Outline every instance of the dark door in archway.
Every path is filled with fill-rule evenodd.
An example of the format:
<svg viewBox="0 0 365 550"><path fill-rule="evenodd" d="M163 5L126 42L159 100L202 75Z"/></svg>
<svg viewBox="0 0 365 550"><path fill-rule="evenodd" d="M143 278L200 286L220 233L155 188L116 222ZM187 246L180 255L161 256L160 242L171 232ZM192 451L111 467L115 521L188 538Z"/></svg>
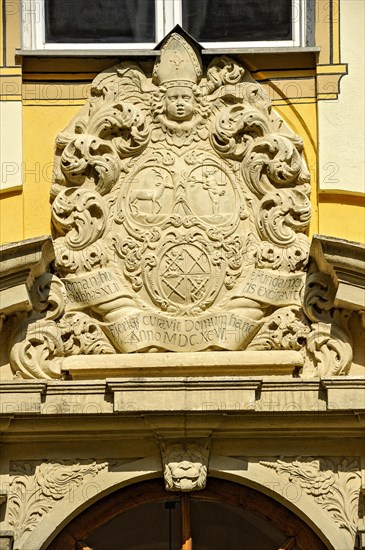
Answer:
<svg viewBox="0 0 365 550"><path fill-rule="evenodd" d="M210 478L206 490L187 494L169 493L164 490L162 480L154 480L136 484L119 490L97 502L68 524L50 545L49 550L139 550L309 550L325 550L326 547L308 525L290 511L272 499L255 490L231 482Z"/></svg>

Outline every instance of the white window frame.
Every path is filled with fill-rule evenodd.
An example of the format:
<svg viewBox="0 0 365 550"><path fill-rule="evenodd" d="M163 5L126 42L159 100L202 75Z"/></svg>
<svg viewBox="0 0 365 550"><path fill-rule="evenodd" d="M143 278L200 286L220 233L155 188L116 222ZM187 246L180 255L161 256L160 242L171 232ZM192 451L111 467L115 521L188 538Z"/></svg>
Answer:
<svg viewBox="0 0 365 550"><path fill-rule="evenodd" d="M153 49L176 24L182 24L182 0L155 0L156 12L156 35L157 41L153 43L85 43L46 43L45 38L45 0L22 0L22 49L27 50L102 50L114 49L122 50L129 49ZM292 40L282 40L223 42L201 42L202 46L207 49L244 48L302 47L306 45L306 8L307 0L292 0Z"/></svg>

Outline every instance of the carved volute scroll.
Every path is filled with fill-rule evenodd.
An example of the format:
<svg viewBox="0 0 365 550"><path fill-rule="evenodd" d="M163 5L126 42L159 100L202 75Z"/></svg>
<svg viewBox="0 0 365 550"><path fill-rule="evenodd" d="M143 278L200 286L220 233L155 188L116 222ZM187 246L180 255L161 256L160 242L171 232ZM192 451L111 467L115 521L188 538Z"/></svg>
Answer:
<svg viewBox="0 0 365 550"><path fill-rule="evenodd" d="M237 61L225 56L214 59L206 69L197 51L184 35L174 32L167 36L161 48L161 54L150 75L135 63L124 62L102 72L94 80L89 101L56 141L55 173L51 192L53 233L56 259L54 278L62 295L63 304L51 318L37 320L38 341L34 339L28 321L17 338L18 346L13 353L12 365L15 372L27 377L43 377L32 367L25 365L22 356L41 355L46 359L78 353L121 353L159 351L185 352L210 350L285 349L304 350L311 323L302 310L302 299L310 243L305 233L310 220L309 175L303 156L303 143L273 110L263 89ZM45 368L44 377L58 377L57 373Z"/></svg>

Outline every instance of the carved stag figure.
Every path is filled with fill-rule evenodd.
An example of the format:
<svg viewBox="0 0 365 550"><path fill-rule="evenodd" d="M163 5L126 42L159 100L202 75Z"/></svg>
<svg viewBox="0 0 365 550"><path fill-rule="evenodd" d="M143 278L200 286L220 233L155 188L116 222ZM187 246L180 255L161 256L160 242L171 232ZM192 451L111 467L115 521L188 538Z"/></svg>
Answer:
<svg viewBox="0 0 365 550"><path fill-rule="evenodd" d="M165 190L166 189L173 189L173 184L170 180L169 176L163 177L157 170L153 170L157 177L157 180L154 188L148 189L143 189L139 188L131 190L130 197L130 211L139 214L139 201L150 201L152 206L151 211L152 214L157 214L161 211L162 205L160 201Z"/></svg>

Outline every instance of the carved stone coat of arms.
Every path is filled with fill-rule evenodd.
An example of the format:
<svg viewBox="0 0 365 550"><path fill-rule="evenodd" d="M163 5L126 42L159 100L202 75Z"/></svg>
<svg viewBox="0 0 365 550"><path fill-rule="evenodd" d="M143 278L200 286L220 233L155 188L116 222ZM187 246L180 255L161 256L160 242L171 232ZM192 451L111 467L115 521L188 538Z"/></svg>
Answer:
<svg viewBox="0 0 365 550"><path fill-rule="evenodd" d="M75 354L181 351L264 349L300 349L311 328L301 306L309 244L305 231L310 221L309 176L303 156L303 143L273 110L263 89L236 60L223 56L215 59L204 69L197 47L183 34L172 32L163 43L160 55L152 70L130 62L124 62L102 72L94 80L89 101L64 132L57 137L54 177L51 194L53 235L56 255L53 272L35 282L33 305L40 318L25 324L22 329L12 353L12 367L24 376L55 377L51 364L46 368L44 359ZM42 355L42 367L25 365L25 340L31 343L33 353ZM43 335L40 343L35 343L35 333Z"/></svg>

